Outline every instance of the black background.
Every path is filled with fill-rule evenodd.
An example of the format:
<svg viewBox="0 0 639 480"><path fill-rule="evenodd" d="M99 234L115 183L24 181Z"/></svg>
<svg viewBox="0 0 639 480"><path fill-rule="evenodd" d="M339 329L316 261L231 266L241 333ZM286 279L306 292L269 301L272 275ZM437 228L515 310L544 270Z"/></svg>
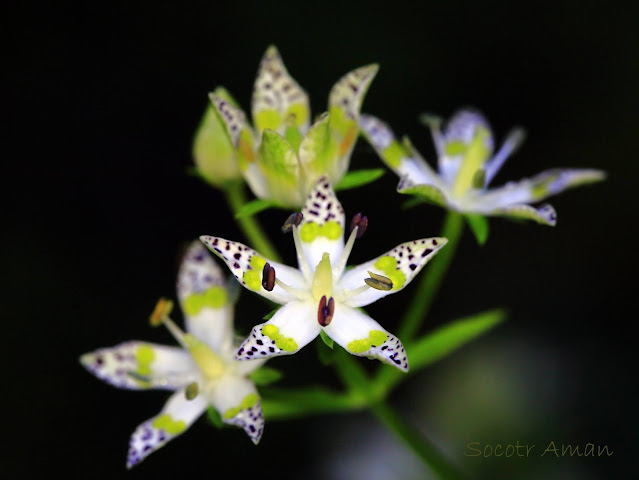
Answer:
<svg viewBox="0 0 639 480"><path fill-rule="evenodd" d="M560 216L556 228L492 219L489 242L481 249L467 232L424 328L425 332L457 317L501 305L509 308L509 320L493 332L404 383L390 401L475 478L626 478L637 469L637 428L635 359L637 202L637 7L601 2L516 3L512 2L158 2L6 3L4 119L2 265L2 340L3 418L1 471L3 478L38 478L55 473L72 479L165 478L175 474L259 478L276 473L282 478L429 478L416 459L365 412L268 423L261 444L255 448L239 429L215 430L205 419L131 471L124 470L128 439L135 426L161 409L166 392L119 392L84 372L77 360L82 353L131 338L173 343L165 331L148 329L146 319L158 297L173 295L180 246L204 233L243 240L219 192L189 175L191 138L207 102L207 93L224 84L247 111L258 62L269 44L277 45L291 74L309 93L313 115L324 110L332 83L352 68L375 62L381 67L364 101L363 110L386 119L399 134L408 134L425 157L434 160L429 134L416 118L425 110L446 117L462 106L473 105L487 114L499 141L513 124L526 127L528 139L495 179L498 184L554 167L594 167L608 171L607 181L565 193L551 200ZM360 262L413 238L438 235L444 212L431 206L400 212L395 177L390 171L373 187L344 193L340 198L349 216L363 210L370 218L369 231L357 246L351 261ZM614 454L604 458L469 458L462 455L468 442L557 444L607 444ZM338 384L332 371L320 365L312 344L294 357L273 359L270 365L286 373L283 385ZM413 290L371 305L368 311L392 332L397 327L398 313ZM260 300L243 291L236 318L237 329L246 333L266 308ZM258 217L289 262L293 257L292 242L276 235L287 212L274 210ZM373 168L381 164L361 138L352 157L353 168Z"/></svg>

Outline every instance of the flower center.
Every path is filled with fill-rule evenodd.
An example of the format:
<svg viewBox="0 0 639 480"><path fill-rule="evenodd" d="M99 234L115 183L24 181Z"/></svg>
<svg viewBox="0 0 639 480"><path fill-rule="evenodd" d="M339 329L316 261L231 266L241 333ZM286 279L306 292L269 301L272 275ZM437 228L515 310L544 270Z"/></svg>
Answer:
<svg viewBox="0 0 639 480"><path fill-rule="evenodd" d="M322 257L315 270L311 289L314 297L318 302L323 296L329 299L332 295L333 277L333 273L330 261L329 254L325 252Z"/></svg>
<svg viewBox="0 0 639 480"><path fill-rule="evenodd" d="M453 184L453 194L457 197L461 197L471 188L480 182L482 188L485 178L485 172L483 173L484 177L479 181L482 174L477 175L490 155L490 150L487 144L491 133L485 128L478 126L472 139L467 146L463 145L460 151L463 155L460 166Z"/></svg>
<svg viewBox="0 0 639 480"><path fill-rule="evenodd" d="M180 345L188 351L206 380L211 380L219 377L225 372L225 364L215 352L207 345L191 334L183 332L172 320L169 316L173 306L173 302L165 299L160 299L157 303L154 311L150 317L150 322L152 326L164 325L174 337Z"/></svg>

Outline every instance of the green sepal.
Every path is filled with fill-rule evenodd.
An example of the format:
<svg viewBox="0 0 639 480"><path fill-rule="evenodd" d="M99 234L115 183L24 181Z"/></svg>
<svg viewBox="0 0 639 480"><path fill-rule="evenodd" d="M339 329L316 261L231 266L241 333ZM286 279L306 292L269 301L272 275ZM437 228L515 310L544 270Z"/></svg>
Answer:
<svg viewBox="0 0 639 480"><path fill-rule="evenodd" d="M408 194L421 197L425 202L444 207L446 206L446 198L440 189L432 185L424 184L418 184L398 190L400 194Z"/></svg>
<svg viewBox="0 0 639 480"><path fill-rule="evenodd" d="M254 215L260 212L276 206L278 205L270 200L262 199L255 199L248 202L238 209L235 215L235 218L240 218L249 217Z"/></svg>
<svg viewBox="0 0 639 480"><path fill-rule="evenodd" d="M283 377L283 373L276 369L269 367L263 366L250 373L248 376L257 386L265 386L278 381Z"/></svg>
<svg viewBox="0 0 639 480"><path fill-rule="evenodd" d="M320 336L322 340L329 348L333 349L334 343L333 339L328 336L323 329L321 330L320 331Z"/></svg>
<svg viewBox="0 0 639 480"><path fill-rule="evenodd" d="M293 204L298 202L300 186L300 167L298 157L291 145L281 134L269 129L264 129L261 143L259 147L259 163L261 172L263 173L272 196L272 199L286 205Z"/></svg>
<svg viewBox="0 0 639 480"><path fill-rule="evenodd" d="M366 185L375 181L381 177L387 172L383 169L379 168L377 169L368 169L356 170L347 172L344 176L335 186L335 191L352 189Z"/></svg>
<svg viewBox="0 0 639 480"><path fill-rule="evenodd" d="M428 202L421 197L416 195L406 201L401 205L401 209L406 210L408 210L420 205L424 204Z"/></svg>
<svg viewBox="0 0 639 480"><path fill-rule="evenodd" d="M263 316L263 320L270 320L281 307L282 306L278 306L278 307L272 310Z"/></svg>
<svg viewBox="0 0 639 480"><path fill-rule="evenodd" d="M341 412L361 408L363 402L358 398L320 386L309 386L293 389L266 388L260 389L262 411L267 421L271 419L285 419L298 418L320 413Z"/></svg>
<svg viewBox="0 0 639 480"><path fill-rule="evenodd" d="M221 429L225 427L225 425L220 414L213 406L209 406L207 409L207 417L212 424L216 427Z"/></svg>
<svg viewBox="0 0 639 480"><path fill-rule="evenodd" d="M489 224L488 220L486 216L480 214L476 214L466 213L464 216L479 245L484 245L488 237L489 231Z"/></svg>
<svg viewBox="0 0 639 480"><path fill-rule="evenodd" d="M407 353L410 359L411 372L414 372L445 357L469 342L486 333L506 319L506 312L502 309L494 309L448 323L424 337L406 346Z"/></svg>

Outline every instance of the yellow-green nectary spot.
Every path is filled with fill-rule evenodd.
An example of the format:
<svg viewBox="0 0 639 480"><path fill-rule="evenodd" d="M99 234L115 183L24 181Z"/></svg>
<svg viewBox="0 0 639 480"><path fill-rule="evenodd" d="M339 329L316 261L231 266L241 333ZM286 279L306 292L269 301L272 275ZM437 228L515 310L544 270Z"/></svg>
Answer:
<svg viewBox="0 0 639 480"><path fill-rule="evenodd" d="M142 345L135 351L135 356L137 364L137 373L141 375L146 376L151 374L151 368L150 366L153 361L155 357L155 353L153 348L147 345Z"/></svg>
<svg viewBox="0 0 639 480"><path fill-rule="evenodd" d="M250 408L257 404L259 397L256 393L251 393L244 397L240 405L231 408L226 411L223 416L227 419L234 417L242 411L242 410Z"/></svg>
<svg viewBox="0 0 639 480"><path fill-rule="evenodd" d="M279 329L276 325L268 324L262 328L262 334L268 337L275 342L277 347L281 349L289 352L296 351L298 348L297 344L293 338L283 336L279 333Z"/></svg>
<svg viewBox="0 0 639 480"><path fill-rule="evenodd" d="M303 224L300 230L300 237L302 241L308 243L314 241L317 237L322 236L332 240L338 240L342 234L342 228L339 223L331 220L320 226L320 225L314 222L307 222Z"/></svg>
<svg viewBox="0 0 639 480"><path fill-rule="evenodd" d="M170 434L175 435L181 433L186 429L186 425L184 421L180 420L175 420L168 414L164 414L159 416L154 420L152 424L155 428L163 430Z"/></svg>
<svg viewBox="0 0 639 480"><path fill-rule="evenodd" d="M388 256L383 256L377 260L374 266L380 270L382 270L387 277L390 278L393 283L393 289L396 290L403 287L405 282L406 278L403 272L397 268L397 262L394 257Z"/></svg>
<svg viewBox="0 0 639 480"><path fill-rule="evenodd" d="M257 255L253 255L250 261L251 269L246 271L243 276L243 279L249 289L257 291L261 288L262 278L262 271L266 262L265 260Z"/></svg>
<svg viewBox="0 0 639 480"><path fill-rule="evenodd" d="M405 155L405 151L400 143L396 141L394 141L381 152L381 156L384 161L392 168L397 168L400 164L402 159Z"/></svg>
<svg viewBox="0 0 639 480"><path fill-rule="evenodd" d="M350 351L354 353L362 353L368 350L373 346L378 346L384 343L388 338L387 334L381 331L377 330L373 330L369 332L369 337L364 339L354 340L348 343L347 348Z"/></svg>
<svg viewBox="0 0 639 480"><path fill-rule="evenodd" d="M281 117L278 111L272 109L268 109L256 113L255 118L255 124L258 129L261 130L268 128L273 130L277 130L282 123Z"/></svg>
<svg viewBox="0 0 639 480"><path fill-rule="evenodd" d="M187 297L184 302L183 308L186 315L195 315L199 313L201 309L205 307L216 308L220 308L226 304L227 300L226 290L220 286L214 286L203 292L199 293L195 293Z"/></svg>

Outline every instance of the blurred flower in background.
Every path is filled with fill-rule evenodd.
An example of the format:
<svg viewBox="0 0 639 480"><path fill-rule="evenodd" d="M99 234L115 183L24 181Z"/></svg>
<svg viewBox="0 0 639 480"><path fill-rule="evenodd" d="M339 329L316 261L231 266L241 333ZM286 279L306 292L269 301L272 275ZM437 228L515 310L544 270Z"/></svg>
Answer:
<svg viewBox="0 0 639 480"><path fill-rule="evenodd" d="M592 169L554 169L543 172L529 179L508 183L500 187L489 189L489 185L506 160L522 143L525 133L520 129L514 129L508 136L498 151L494 154L494 140L489 124L482 114L472 109L464 109L455 113L442 131L440 118L422 115L422 120L431 130L437 154L438 171L433 170L406 138L403 143L397 141L390 127L378 118L367 114L361 115L360 124L363 133L382 159L401 178L397 189L400 193L415 195L424 201L463 213L534 220L538 223L555 226L557 213L549 203L536 208L529 204L539 202L568 188L599 181L605 178L604 171Z"/></svg>
<svg viewBox="0 0 639 480"><path fill-rule="evenodd" d="M360 67L346 74L333 85L328 98L328 110L320 115L312 123L308 95L289 74L276 47L271 45L266 51L259 66L251 103L252 125L248 121L244 112L226 90L219 88L210 94L211 105L207 109L194 138L193 153L196 169L207 182L218 187L242 175L256 197L284 207L300 207L318 178L325 175L335 185L348 171L351 153L359 134L358 124L361 105L366 92L378 69L376 64Z"/></svg>

